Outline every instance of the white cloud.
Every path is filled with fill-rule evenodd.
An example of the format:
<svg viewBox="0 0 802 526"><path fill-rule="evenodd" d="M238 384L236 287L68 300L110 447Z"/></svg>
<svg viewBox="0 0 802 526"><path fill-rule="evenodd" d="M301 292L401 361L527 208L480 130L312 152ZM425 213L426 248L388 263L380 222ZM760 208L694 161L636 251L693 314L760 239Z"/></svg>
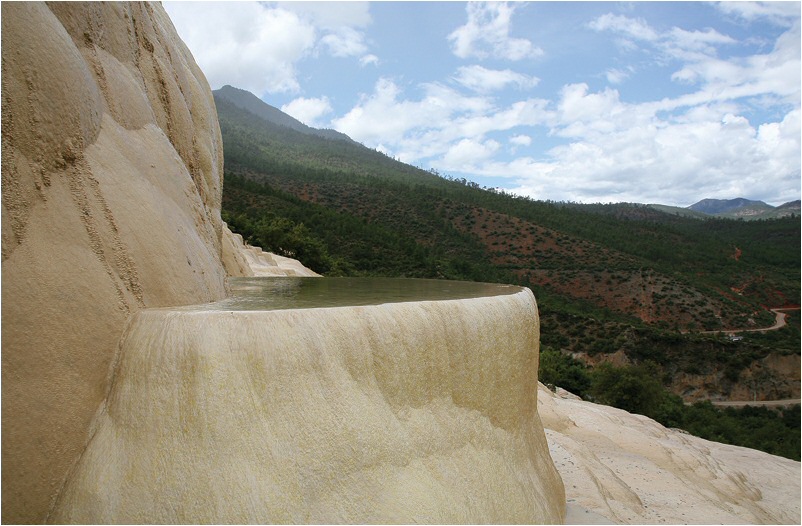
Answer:
<svg viewBox="0 0 802 526"><path fill-rule="evenodd" d="M505 2L472 2L467 5L468 22L451 33L448 37L452 44L452 50L457 57L464 58L476 57L482 59L490 57L514 61L542 56L544 51L526 39L510 37L511 18L516 8Z"/></svg>
<svg viewBox="0 0 802 526"><path fill-rule="evenodd" d="M680 28L674 27L667 33L669 42L681 49L702 51L707 54L711 54L715 53L715 46L720 45L729 45L737 43L734 39L709 28L704 31L688 31Z"/></svg>
<svg viewBox="0 0 802 526"><path fill-rule="evenodd" d="M360 57L360 65L364 67L368 65L378 65L380 62L379 58L376 55L370 54Z"/></svg>
<svg viewBox="0 0 802 526"><path fill-rule="evenodd" d="M261 4L245 2L200 3L188 2L167 2L164 6L182 38L191 50L212 88L218 88L227 83L251 91L260 96L268 92L297 92L300 88L296 76L295 63L313 50L316 34L314 27L300 18L294 13L281 8L267 8Z"/></svg>
<svg viewBox="0 0 802 526"><path fill-rule="evenodd" d="M318 120L323 116L332 112L332 107L327 97L319 98L297 98L289 103L282 106L281 110L307 125L313 127L324 127Z"/></svg>
<svg viewBox="0 0 802 526"><path fill-rule="evenodd" d="M531 137L527 135L515 135L510 137L509 142L516 146L527 146L531 145L532 141Z"/></svg>
<svg viewBox="0 0 802 526"><path fill-rule="evenodd" d="M620 118L631 119L632 115L627 113L627 107L620 102L618 90L607 89L599 93L588 93L588 84L581 83L568 85L561 90L561 99L557 106L559 117L557 125L562 127L558 134L565 136L584 136L593 133L606 133L614 130Z"/></svg>
<svg viewBox="0 0 802 526"><path fill-rule="evenodd" d="M675 27L662 33L651 27L646 21L608 13L597 18L589 23L588 27L599 32L611 32L620 36L619 44L623 49L630 50L641 49L639 44L652 46L664 56L675 59L686 60L707 56L716 56L717 46L736 44L736 40L711 28L707 28L703 31L690 31Z"/></svg>
<svg viewBox="0 0 802 526"><path fill-rule="evenodd" d="M342 27L335 31L322 37L320 43L327 48L332 56L339 57L350 57L361 56L366 53L367 47L364 42L364 34L352 28L346 27Z"/></svg>
<svg viewBox="0 0 802 526"><path fill-rule="evenodd" d="M459 67L454 78L457 82L471 90L484 93L503 89L509 85L513 85L521 89L525 89L533 87L537 85L540 80L536 77L530 76L515 72L509 69L501 70L496 70L488 69L478 65Z"/></svg>
<svg viewBox="0 0 802 526"><path fill-rule="evenodd" d="M370 146L380 145L385 151L407 162L425 162L436 169L516 180L515 191L536 197L586 201L646 201L688 205L703 197L745 196L777 203L797 198L800 192L800 67L799 24L791 27L768 53L719 59L718 47L735 45L731 38L713 30L687 31L676 28L660 33L642 21L610 16L597 19L597 28L621 31L629 38L637 38L680 63L672 78L691 87L685 94L651 101L625 102L617 89L592 90L583 82L564 85L554 101L531 98L500 105L491 92L535 80L510 70L495 70L477 66L460 67L452 79L476 93L469 97L440 84L421 85L425 95L418 99L410 98L395 82L384 79L343 118L335 121L336 127ZM534 132L556 145L538 155L515 156L516 148L531 145ZM751 123L744 112L758 105L770 106L779 117ZM605 73L612 85L636 70L630 67Z"/></svg>
<svg viewBox="0 0 802 526"><path fill-rule="evenodd" d="M632 72L632 68L627 68L630 70L626 71L615 68L610 68L605 73L605 77L610 84L620 84L629 77Z"/></svg>
<svg viewBox="0 0 802 526"><path fill-rule="evenodd" d="M379 58L369 54L363 28L370 24L369 4L365 2L283 2L279 3L235 2L165 2L164 6L181 37L190 49L213 89L229 84L252 92L261 97L268 93L297 93L301 90L295 65L300 60L321 51L336 57L359 57L360 63L376 63Z"/></svg>
<svg viewBox="0 0 802 526"><path fill-rule="evenodd" d="M376 84L372 95L362 95L360 103L342 117L333 121L335 128L372 147L379 143L401 145L413 137L418 137L438 128L454 126L454 117L463 114L481 113L488 110L490 104L486 99L479 97L468 97L438 84L423 85L425 96L419 101L399 100L402 91L395 82L382 77Z"/></svg>
<svg viewBox="0 0 802 526"><path fill-rule="evenodd" d="M800 7L798 2L779 1L767 2L757 2L733 1L731 2L718 2L714 5L720 10L725 13L734 15L746 21L752 21L763 19L782 27L789 27L800 17Z"/></svg>
<svg viewBox="0 0 802 526"><path fill-rule="evenodd" d="M730 113L720 114L727 106L700 111L696 108L675 118L661 119L640 105L619 105L618 115L638 115L630 122L620 121L600 134L595 123L590 123L569 143L552 148L542 159L519 158L511 162L488 162L477 173L493 176L517 177L518 184L514 192L540 197L547 195L555 199L608 202L650 200L654 202L689 204L703 197L730 198L734 196L747 196L777 203L792 199L799 195L800 159L800 110L796 109L787 113L781 121L752 126L746 118ZM560 114L560 121L567 124L566 114Z"/></svg>
<svg viewBox="0 0 802 526"><path fill-rule="evenodd" d="M368 26L372 21L369 11L369 3L356 1L340 2L316 1L289 1L275 4L284 9L297 13L300 17L308 20L316 26L326 30L336 30L342 27L363 28Z"/></svg>
<svg viewBox="0 0 802 526"><path fill-rule="evenodd" d="M500 149L500 144L495 140L482 141L471 139L463 139L449 147L444 155L440 164L444 169L463 172L475 170L478 163L488 160Z"/></svg>
<svg viewBox="0 0 802 526"><path fill-rule="evenodd" d="M608 13L599 17L590 23L588 26L597 31L610 31L621 34L634 39L644 41L654 41L658 39L658 35L656 31L649 26L646 22L640 19L633 19L625 16Z"/></svg>
<svg viewBox="0 0 802 526"><path fill-rule="evenodd" d="M378 148L380 144L385 152L406 162L415 163L428 158L436 158L440 160L461 141L467 139L486 148L498 142L488 142L485 136L490 133L511 130L517 127L541 125L554 117L546 110L547 101L540 99L529 99L515 102L506 107L497 107L490 98L483 96L467 96L451 88L436 83L419 86L425 94L418 100L407 99L399 86L390 79L379 79L372 94L362 95L359 103L342 117L332 121L333 127L370 147ZM450 159L454 160L461 149L452 151Z"/></svg>
<svg viewBox="0 0 802 526"><path fill-rule="evenodd" d="M698 92L676 99L677 103L690 105L752 97L769 97L798 107L800 102L800 78L802 74L800 63L800 27L797 25L779 38L774 48L770 53L726 60L710 57L687 63L684 67L672 75L672 80L700 85Z"/></svg>

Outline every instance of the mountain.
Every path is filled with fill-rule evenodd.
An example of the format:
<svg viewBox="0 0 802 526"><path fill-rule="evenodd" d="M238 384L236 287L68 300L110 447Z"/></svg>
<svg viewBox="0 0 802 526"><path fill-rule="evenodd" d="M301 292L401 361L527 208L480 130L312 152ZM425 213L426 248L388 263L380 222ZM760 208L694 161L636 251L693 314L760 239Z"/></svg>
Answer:
<svg viewBox="0 0 802 526"><path fill-rule="evenodd" d="M743 198L738 198L729 200L713 199L704 199L688 207L688 210L712 216L739 219L766 219L784 217L799 214L799 201L794 201L775 207L761 201L756 201Z"/></svg>
<svg viewBox="0 0 802 526"><path fill-rule="evenodd" d="M761 201L755 201L741 198L727 200L715 199L704 199L688 207L689 209L711 215L729 212L747 206L768 207L770 206Z"/></svg>
<svg viewBox="0 0 802 526"><path fill-rule="evenodd" d="M244 109L269 122L286 127L301 133L317 136L332 140L353 141L346 134L330 129L318 129L310 127L304 124L274 107L267 104L250 92L227 85L213 92L214 97L219 100L226 100L238 107Z"/></svg>

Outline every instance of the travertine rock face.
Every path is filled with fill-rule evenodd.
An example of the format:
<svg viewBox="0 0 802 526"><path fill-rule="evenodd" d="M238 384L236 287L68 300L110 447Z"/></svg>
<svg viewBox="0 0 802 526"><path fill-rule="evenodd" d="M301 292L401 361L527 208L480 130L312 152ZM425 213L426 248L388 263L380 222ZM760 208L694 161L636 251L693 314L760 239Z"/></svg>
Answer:
<svg viewBox="0 0 802 526"><path fill-rule="evenodd" d="M41 522L90 435L90 424L108 389L109 366L128 316L142 308L212 301L223 296L225 275L220 257L222 226L220 215L222 147L212 95L203 76L158 3L2 3L2 522Z"/></svg>
<svg viewBox="0 0 802 526"><path fill-rule="evenodd" d="M306 267L300 261L263 251L260 247L256 247L246 244L241 235L232 233L224 224L223 248L222 252L224 265L229 276L242 277L296 276L303 277L321 277L317 273Z"/></svg>

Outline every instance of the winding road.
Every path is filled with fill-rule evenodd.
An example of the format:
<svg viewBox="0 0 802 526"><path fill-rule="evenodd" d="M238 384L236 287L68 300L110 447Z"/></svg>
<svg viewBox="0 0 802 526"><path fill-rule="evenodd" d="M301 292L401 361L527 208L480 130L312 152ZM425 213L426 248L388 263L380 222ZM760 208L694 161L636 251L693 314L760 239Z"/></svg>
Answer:
<svg viewBox="0 0 802 526"><path fill-rule="evenodd" d="M783 311L800 310L799 306L789 308L774 308L769 310L775 314L775 322L772 326L763 328L741 329L721 329L710 331L703 331L702 334L715 334L717 333L732 334L743 332L766 332L780 329L786 325L786 313Z"/></svg>

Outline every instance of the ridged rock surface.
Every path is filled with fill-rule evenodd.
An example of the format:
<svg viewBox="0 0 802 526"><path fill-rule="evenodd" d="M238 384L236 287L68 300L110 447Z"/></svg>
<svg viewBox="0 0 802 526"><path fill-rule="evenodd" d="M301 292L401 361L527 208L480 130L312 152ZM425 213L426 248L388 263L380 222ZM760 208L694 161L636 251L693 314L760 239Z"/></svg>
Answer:
<svg viewBox="0 0 802 526"><path fill-rule="evenodd" d="M107 392L109 367L128 316L142 308L213 301L225 295L221 248L222 223L220 217L222 146L213 99L204 77L159 4L3 2L2 9L2 515L3 522L42 522L63 482L88 441L90 424Z"/></svg>

